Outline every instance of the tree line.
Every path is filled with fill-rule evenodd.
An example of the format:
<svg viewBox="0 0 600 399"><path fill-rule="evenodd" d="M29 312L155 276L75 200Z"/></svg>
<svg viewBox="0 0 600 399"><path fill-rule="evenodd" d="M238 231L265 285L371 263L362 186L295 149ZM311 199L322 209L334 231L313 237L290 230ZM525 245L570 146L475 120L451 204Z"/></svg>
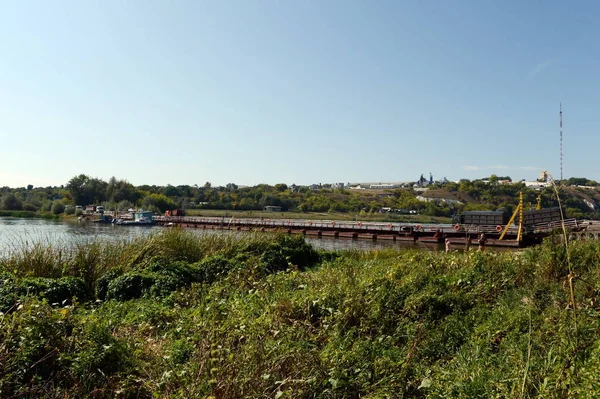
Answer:
<svg viewBox="0 0 600 399"><path fill-rule="evenodd" d="M437 201L425 202L416 198L420 193L411 188L373 191L326 188L311 191L308 187L282 184L261 184L251 187L241 187L233 183L222 186L214 187L208 182L203 185L145 185L135 186L127 181L113 177L107 181L81 174L70 179L65 185L57 187L32 187L14 188L0 187L0 208L4 210L61 213L74 213L76 205L102 205L108 210L126 211L131 208L140 208L162 213L169 209L260 210L267 206L279 206L284 211L311 212L337 212L358 214L368 212L379 212L416 213L433 216L449 216L465 210L504 210L510 213L518 203L519 192L524 192L526 205L535 206L539 194L544 207L557 206L555 192L549 188L538 191L526 188L524 183L500 184L497 177L479 180L461 180L457 182L435 183L428 188L456 194L465 199L462 204ZM563 200L570 217L600 217L599 211L593 210L579 197L566 192ZM573 184L591 186L595 182L582 178L571 178Z"/></svg>

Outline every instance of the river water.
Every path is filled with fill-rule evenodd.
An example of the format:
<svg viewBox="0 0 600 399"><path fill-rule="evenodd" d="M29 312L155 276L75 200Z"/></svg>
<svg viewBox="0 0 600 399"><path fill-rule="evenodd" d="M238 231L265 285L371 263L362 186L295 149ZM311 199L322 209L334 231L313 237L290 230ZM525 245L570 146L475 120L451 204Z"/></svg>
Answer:
<svg viewBox="0 0 600 399"><path fill-rule="evenodd" d="M0 217L0 256L6 256L26 246L36 243L51 244L66 247L73 245L98 240L109 241L126 241L155 232L161 231L164 227L122 226L84 222L62 222L39 219L27 219L4 217ZM440 248L402 242L395 242L387 240L360 240L306 237L306 241L317 248L332 250L372 250L388 248L417 248L435 250ZM239 232L215 230L203 230L190 229L189 231L199 235L208 234L249 234L244 232Z"/></svg>

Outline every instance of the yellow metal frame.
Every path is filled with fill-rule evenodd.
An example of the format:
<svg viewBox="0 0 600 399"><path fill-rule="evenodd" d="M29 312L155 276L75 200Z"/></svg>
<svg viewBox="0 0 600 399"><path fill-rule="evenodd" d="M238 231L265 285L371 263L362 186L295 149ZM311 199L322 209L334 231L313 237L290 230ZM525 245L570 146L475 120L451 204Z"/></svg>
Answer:
<svg viewBox="0 0 600 399"><path fill-rule="evenodd" d="M513 213L509 221L500 235L499 240L502 240L506 234L508 230L514 221L517 215L519 215L519 224L517 236L517 241L522 241L523 219L523 193L521 192L519 196L519 204Z"/></svg>

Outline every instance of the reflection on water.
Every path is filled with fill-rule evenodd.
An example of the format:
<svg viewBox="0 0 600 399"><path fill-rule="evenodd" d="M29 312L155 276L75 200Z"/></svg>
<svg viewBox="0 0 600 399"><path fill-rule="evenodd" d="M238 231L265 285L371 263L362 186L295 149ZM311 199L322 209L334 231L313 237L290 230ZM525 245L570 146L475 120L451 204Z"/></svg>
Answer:
<svg viewBox="0 0 600 399"><path fill-rule="evenodd" d="M12 252L19 250L28 245L39 243L65 247L97 240L109 241L114 240L130 240L136 237L143 235L156 228L140 227L121 228L108 224L86 223L67 223L38 219L0 218L0 255L4 256Z"/></svg>
<svg viewBox="0 0 600 399"><path fill-rule="evenodd" d="M127 226L117 226L109 224L87 223L69 223L36 219L0 218L0 255L5 256L26 246L38 243L67 246L99 240L108 241L127 241L164 229L161 227ZM407 248L431 250L444 250L439 246L420 243L396 242L389 240L361 240L307 237L306 241L317 248L332 250L371 250L391 248L400 249ZM231 234L242 235L247 233L234 231L208 230L189 229L197 235L210 234Z"/></svg>

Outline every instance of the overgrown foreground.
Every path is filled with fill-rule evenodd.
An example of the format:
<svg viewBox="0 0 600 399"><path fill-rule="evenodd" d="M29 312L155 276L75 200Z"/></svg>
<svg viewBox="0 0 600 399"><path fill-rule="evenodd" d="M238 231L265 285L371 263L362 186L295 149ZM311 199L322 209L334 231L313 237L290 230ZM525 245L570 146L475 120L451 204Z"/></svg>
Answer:
<svg viewBox="0 0 600 399"><path fill-rule="evenodd" d="M438 254L408 251L317 253L301 239L286 236L196 237L178 229L128 243L113 245L93 243L70 250L37 245L0 262L0 397L7 398L164 398L349 398L600 397L600 322L599 285L600 242L579 242L570 245L575 307L571 303L568 263L564 247L548 244L520 253L466 253Z"/></svg>

